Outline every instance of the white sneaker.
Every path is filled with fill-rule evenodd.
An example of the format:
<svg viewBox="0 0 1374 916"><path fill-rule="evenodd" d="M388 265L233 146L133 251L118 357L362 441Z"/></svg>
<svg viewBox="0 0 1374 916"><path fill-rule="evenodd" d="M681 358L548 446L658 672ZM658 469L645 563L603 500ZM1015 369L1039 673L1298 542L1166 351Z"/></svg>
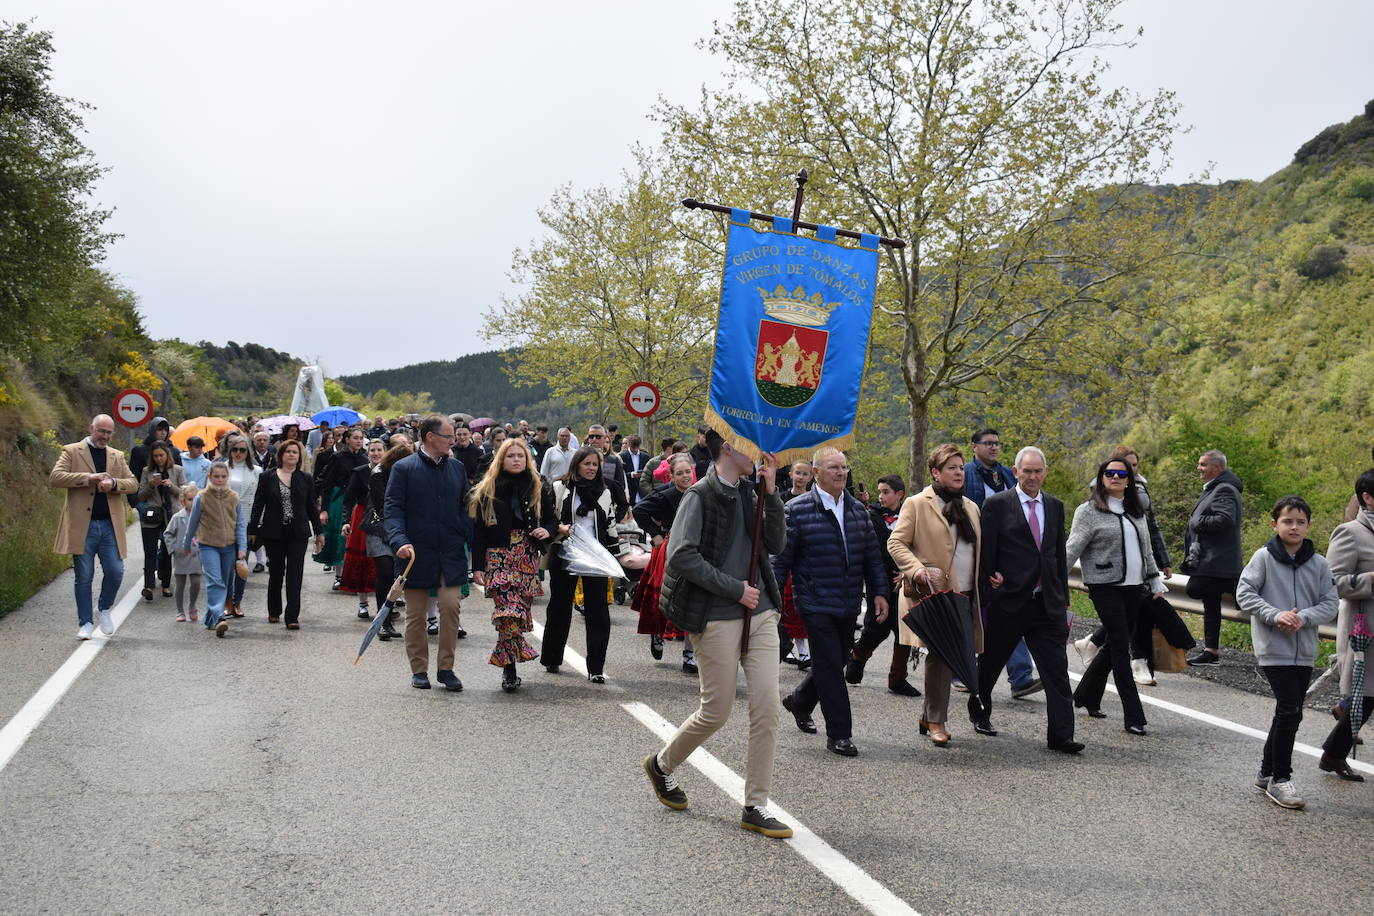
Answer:
<svg viewBox="0 0 1374 916"><path fill-rule="evenodd" d="M1302 809L1305 805L1305 801L1298 794L1291 781L1287 780L1280 781L1271 779L1266 793L1267 797L1277 805L1289 809Z"/></svg>
<svg viewBox="0 0 1374 916"><path fill-rule="evenodd" d="M112 635L114 627L110 610L99 611L99 626L102 633L106 635Z"/></svg>
<svg viewBox="0 0 1374 916"><path fill-rule="evenodd" d="M1099 651L1099 647L1092 642L1089 636L1072 642L1084 667L1088 666Z"/></svg>
<svg viewBox="0 0 1374 916"><path fill-rule="evenodd" d="M80 640L86 640L90 639L94 631L94 626L90 623L80 625L77 638Z"/></svg>
<svg viewBox="0 0 1374 916"><path fill-rule="evenodd" d="M1149 671L1148 661L1144 659L1132 659L1131 664L1133 679L1137 685L1146 686L1156 686L1156 681Z"/></svg>

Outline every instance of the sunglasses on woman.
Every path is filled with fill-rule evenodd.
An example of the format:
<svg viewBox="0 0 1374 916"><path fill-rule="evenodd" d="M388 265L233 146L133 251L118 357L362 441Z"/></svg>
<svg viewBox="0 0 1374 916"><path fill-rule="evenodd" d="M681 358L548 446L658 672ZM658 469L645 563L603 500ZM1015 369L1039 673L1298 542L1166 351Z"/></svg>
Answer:
<svg viewBox="0 0 1374 916"><path fill-rule="evenodd" d="M236 447L231 449L231 453L247 453L248 449L244 448Z"/></svg>
<svg viewBox="0 0 1374 916"><path fill-rule="evenodd" d="M1102 475L1107 478L1129 478L1129 471L1122 469L1105 469Z"/></svg>

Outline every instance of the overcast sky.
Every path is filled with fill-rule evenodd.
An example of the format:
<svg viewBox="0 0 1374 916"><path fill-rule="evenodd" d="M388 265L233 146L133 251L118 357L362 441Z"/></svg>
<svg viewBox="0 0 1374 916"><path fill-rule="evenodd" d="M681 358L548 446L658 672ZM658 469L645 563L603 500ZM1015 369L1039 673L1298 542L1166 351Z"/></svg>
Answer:
<svg viewBox="0 0 1374 916"><path fill-rule="evenodd" d="M654 142L659 131L647 117L658 95L689 101L703 82L715 82L721 64L694 44L733 8L730 0L449 3L396 0L386 4L330 0L122 0L11 0L4 15L55 33L54 83L59 92L89 102L87 144L110 172L101 183L100 202L117 210L110 227L121 234L105 265L138 295L152 336L258 343L321 362L332 376L491 349L478 333L482 309L515 290L507 276L512 251L539 235L535 211L560 183L582 188L615 181L633 142ZM1114 80L1138 91L1175 90L1192 131L1177 141L1173 181L1211 170L1214 178L1262 178L1287 164L1298 146L1326 125L1352 118L1374 94L1369 36L1374 33L1374 5L1364 0L1128 0L1120 18L1147 29L1137 49L1112 56Z"/></svg>

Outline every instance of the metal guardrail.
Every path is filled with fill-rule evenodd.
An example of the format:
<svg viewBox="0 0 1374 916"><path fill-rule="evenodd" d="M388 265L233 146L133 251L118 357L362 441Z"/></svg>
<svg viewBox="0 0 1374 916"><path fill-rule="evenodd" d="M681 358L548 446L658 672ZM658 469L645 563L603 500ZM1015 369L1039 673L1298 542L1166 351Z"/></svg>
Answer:
<svg viewBox="0 0 1374 916"><path fill-rule="evenodd" d="M1190 578L1185 574L1175 572L1170 579L1163 580L1169 591L1167 598L1170 604L1178 611L1199 615L1203 613L1202 601L1186 595L1186 588ZM1233 596L1227 596L1222 599L1222 619L1250 624L1250 615L1240 610L1236 605ZM1069 573L1068 582L1071 589L1086 592L1088 587L1082 582L1080 566L1076 565ZM1329 624L1318 627L1319 636L1324 639L1335 640L1337 634L1335 626Z"/></svg>

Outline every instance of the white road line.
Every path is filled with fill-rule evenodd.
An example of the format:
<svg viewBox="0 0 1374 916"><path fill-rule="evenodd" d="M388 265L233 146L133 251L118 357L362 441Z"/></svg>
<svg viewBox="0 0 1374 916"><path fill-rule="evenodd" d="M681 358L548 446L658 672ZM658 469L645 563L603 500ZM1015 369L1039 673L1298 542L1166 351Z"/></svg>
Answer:
<svg viewBox="0 0 1374 916"><path fill-rule="evenodd" d="M67 659L0 731L0 772L2 772L32 734L109 641L109 637L102 634L97 627L91 639L81 642ZM141 596L138 588L132 588L113 608L112 617L115 633L129 615Z"/></svg>
<svg viewBox="0 0 1374 916"><path fill-rule="evenodd" d="M813 832L770 798L769 809L781 820L793 827L794 837L784 842L870 912L882 916L889 914L904 914L916 916L916 911L857 865ZM701 747L686 759L739 806L744 804L744 779ZM626 702L621 707L665 742L676 732L677 727L646 705L639 702Z"/></svg>
<svg viewBox="0 0 1374 916"><path fill-rule="evenodd" d="M1142 703L1158 707L1212 726L1264 741L1268 738L1268 732L1168 701L1155 698L1138 691ZM1323 754L1322 748L1298 742L1294 746L1294 750L1312 757L1318 758ZM1350 758L1346 759L1352 769L1374 774L1374 765ZM1070 670L1069 677L1075 683L1082 680L1082 675ZM1119 693L1113 684L1108 683L1105 688L1114 693Z"/></svg>
<svg viewBox="0 0 1374 916"><path fill-rule="evenodd" d="M775 815L793 828L794 837L786 842L800 855L869 911L880 916L920 916L911 907L770 799L769 806ZM744 780L707 751L699 747L686 761L710 780L738 805L744 806ZM622 708L664 741L668 740L678 728L645 704L633 701L621 704ZM586 676L585 658L570 648L565 648L564 662ZM533 633L542 643L544 627L535 620Z"/></svg>

